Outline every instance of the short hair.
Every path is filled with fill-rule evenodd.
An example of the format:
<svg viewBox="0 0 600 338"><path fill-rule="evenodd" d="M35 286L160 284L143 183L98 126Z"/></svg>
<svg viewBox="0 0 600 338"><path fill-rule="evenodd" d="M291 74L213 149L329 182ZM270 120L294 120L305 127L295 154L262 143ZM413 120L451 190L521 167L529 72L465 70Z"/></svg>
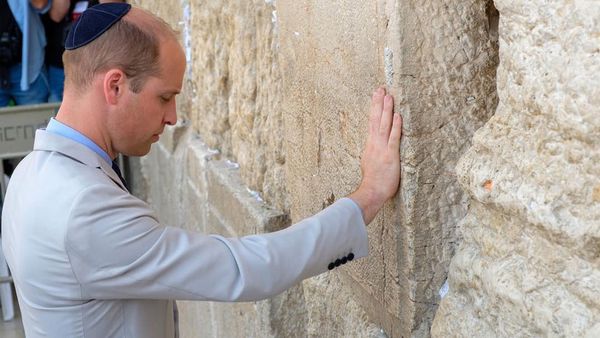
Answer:
<svg viewBox="0 0 600 338"><path fill-rule="evenodd" d="M125 17L117 22L103 34L85 46L72 50L66 50L63 54L63 61L65 73L65 87L83 93L91 84L95 75L101 72L116 68L121 69L131 81L130 90L137 93L142 89L148 77L160 74L159 49L161 40L170 35L174 37L176 33L166 22L144 10L141 10L149 15L150 21L137 23Z"/></svg>

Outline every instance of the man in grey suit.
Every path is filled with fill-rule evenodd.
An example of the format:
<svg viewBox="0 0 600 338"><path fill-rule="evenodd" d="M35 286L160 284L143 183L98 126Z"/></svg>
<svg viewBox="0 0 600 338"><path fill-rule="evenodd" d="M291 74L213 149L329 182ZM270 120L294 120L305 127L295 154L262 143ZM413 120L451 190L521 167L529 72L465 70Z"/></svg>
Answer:
<svg viewBox="0 0 600 338"><path fill-rule="evenodd" d="M367 225L386 201L396 193L399 183L399 145L401 133L401 117L393 112L393 100L381 87L373 93L368 138L361 162L363 178L356 191L315 215L278 232L235 238L201 234L162 225L146 203L129 194L114 161L119 153L135 157L147 154L152 143L157 141L165 126L176 123L175 97L181 89L185 65L184 53L171 29L162 21L145 11L125 4L105 4L90 8L82 15L68 36L64 58L66 77L64 100L57 115L44 130L37 130L34 149L18 166L8 188L2 220L3 249L13 274L26 333L30 337L172 337L176 336L175 299L231 301L253 301L273 296L303 280L368 254Z"/></svg>

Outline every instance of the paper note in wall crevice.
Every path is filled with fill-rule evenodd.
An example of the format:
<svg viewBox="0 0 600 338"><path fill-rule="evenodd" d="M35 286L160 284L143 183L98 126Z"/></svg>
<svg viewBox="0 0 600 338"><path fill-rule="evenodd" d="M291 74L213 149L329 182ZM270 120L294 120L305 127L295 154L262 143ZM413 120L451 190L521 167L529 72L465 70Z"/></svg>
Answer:
<svg viewBox="0 0 600 338"><path fill-rule="evenodd" d="M448 280L446 280L442 286L439 291L440 298L443 299L448 292L449 291L449 287Z"/></svg>

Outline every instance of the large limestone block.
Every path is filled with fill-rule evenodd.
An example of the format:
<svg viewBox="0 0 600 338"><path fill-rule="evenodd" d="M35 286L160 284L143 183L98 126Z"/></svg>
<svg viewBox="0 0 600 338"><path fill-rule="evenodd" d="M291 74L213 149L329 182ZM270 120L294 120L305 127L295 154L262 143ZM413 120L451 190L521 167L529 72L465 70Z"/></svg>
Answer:
<svg viewBox="0 0 600 338"><path fill-rule="evenodd" d="M190 337L250 337L263 338L274 337L299 338L307 336L305 309L303 301L301 287L294 287L289 291L265 301L240 303L197 302L189 301L178 301L180 317L180 334L181 338Z"/></svg>
<svg viewBox="0 0 600 338"><path fill-rule="evenodd" d="M307 320L306 327L302 337L318 338L323 337L351 337L374 338L385 338L389 337L382 328L369 319L364 307L353 293L352 289L345 286L343 281L344 275L337 273L333 273L329 275L321 275L304 282L303 286L305 299L309 300L306 314ZM319 297L320 302L313 302ZM342 267L335 270L346 269Z"/></svg>
<svg viewBox="0 0 600 338"><path fill-rule="evenodd" d="M231 161L209 161L206 166L206 192L211 211L231 229L230 236L238 236L279 230L288 226L289 222L287 215L268 206L257 196L252 194L240 179L239 169L230 162Z"/></svg>
<svg viewBox="0 0 600 338"><path fill-rule="evenodd" d="M461 183L472 199L471 207L461 226L464 239L451 265L450 278L450 292L437 313L433 329L434 336L536 336L594 337L600 334L600 188L600 79L596 76L600 71L600 6L592 1L495 1L500 13L500 65L498 71L498 90L500 101L496 114L474 137L473 146L461 160L457 168Z"/></svg>
<svg viewBox="0 0 600 338"><path fill-rule="evenodd" d="M338 198L350 193L360 180L359 164L360 152L365 138L370 94L377 85L386 84L396 99L396 111L403 113L405 123L403 143L402 185L399 197L384 208L376 220L369 226L370 258L352 264L340 274L349 277L332 281L352 290L352 300L357 301L368 315L368 320L384 328L389 336L426 336L437 304L437 291L444 281L457 238L455 230L456 224L466 213L466 197L460 189L452 169L467 148L472 135L493 113L497 100L495 94L495 68L497 60L495 15L488 1L368 1L360 2L338 1L280 1L278 6L284 87L285 126L287 138L287 183L290 194L292 219L296 220L314 213ZM317 308L328 291L324 290L308 296L307 301ZM324 320L319 324L325 332L335 324ZM335 325L345 325L341 318Z"/></svg>
<svg viewBox="0 0 600 338"><path fill-rule="evenodd" d="M315 213L349 193L352 188L358 185L360 177L359 160L368 113L369 95L378 83L382 82L383 68L379 61L383 53L383 47L377 37L384 20L377 14L377 6L371 2L277 1L279 22L285 97L284 101L287 166L287 184L290 195L292 219L296 221ZM352 312L341 313L321 311L331 307L329 290L345 288L341 285L328 288L316 288L312 280L304 284L313 291L305 294L308 310L309 336L335 336L361 326L366 326L374 320L364 316L353 316ZM371 294L362 290L366 303L373 302L371 298L374 294L377 300L383 300L385 283L381 245L371 246L371 257L377 257L377 261L357 262L347 265L346 271L371 276L362 279ZM335 295L336 301L342 304L353 302L352 298L358 295L347 292L341 292ZM370 229L370 237L378 242L383 240L381 227ZM388 318L386 306L378 306L380 311L371 313L378 315L383 323ZM392 249L388 264L394 269L395 253ZM337 279L331 284L342 283Z"/></svg>
<svg viewBox="0 0 600 338"><path fill-rule="evenodd" d="M284 166L285 162L283 128L281 108L281 74L278 62L276 10L272 1L193 1L183 0L176 2L148 0L136 0L135 3L160 16L178 31L187 56L187 67L182 95L178 100L180 115L190 120L194 129L202 135L203 139L211 148L219 149L224 156L240 164L242 178L251 189L259 192L263 198L277 208L283 210L288 209L284 181Z"/></svg>
<svg viewBox="0 0 600 338"><path fill-rule="evenodd" d="M399 256L404 263L400 271L400 283L410 285L404 298L414 306L412 329L413 335L427 335L439 300L438 291L446 278L449 263L458 241L457 224L466 212L467 198L460 188L453 170L457 160L467 149L474 131L490 118L496 107L495 71L498 60L497 30L498 16L491 1L399 1L398 17L400 47L397 75L400 108L405 116L402 159L403 165L399 218L401 226Z"/></svg>
<svg viewBox="0 0 600 338"><path fill-rule="evenodd" d="M191 100L191 119L194 127L202 136L204 141L211 147L219 149L224 155L240 164L242 178L251 189L259 191L264 199L279 209L286 210L287 206L284 182L283 121L280 107L281 91L281 77L277 56L275 6L269 2L257 1L194 1L189 3L190 76Z"/></svg>

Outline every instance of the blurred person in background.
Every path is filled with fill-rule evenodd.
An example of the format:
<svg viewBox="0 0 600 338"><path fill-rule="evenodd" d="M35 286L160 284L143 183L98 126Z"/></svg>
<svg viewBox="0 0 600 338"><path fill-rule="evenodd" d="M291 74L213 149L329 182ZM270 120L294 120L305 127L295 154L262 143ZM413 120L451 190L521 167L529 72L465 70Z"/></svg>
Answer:
<svg viewBox="0 0 600 338"><path fill-rule="evenodd" d="M39 14L48 11L50 4L49 0L0 0L0 107L7 106L12 99L17 105L41 103L46 102L48 94L48 84L44 69L44 48L46 44L44 29Z"/></svg>
<svg viewBox="0 0 600 338"><path fill-rule="evenodd" d="M44 51L46 40L43 25L38 14L47 12L50 7L50 0L0 0L0 108L14 104L23 105L43 103L47 101L48 93L48 82L44 67ZM18 163L18 159L1 161L6 174L10 175L14 167Z"/></svg>
<svg viewBox="0 0 600 338"><path fill-rule="evenodd" d="M48 102L62 102L64 86L64 67L62 59L62 55L65 49L65 40L72 25L86 9L100 3L117 2L126 2L119 0L53 0L50 9L42 18L46 34L47 43L45 57L49 83L49 91Z"/></svg>

